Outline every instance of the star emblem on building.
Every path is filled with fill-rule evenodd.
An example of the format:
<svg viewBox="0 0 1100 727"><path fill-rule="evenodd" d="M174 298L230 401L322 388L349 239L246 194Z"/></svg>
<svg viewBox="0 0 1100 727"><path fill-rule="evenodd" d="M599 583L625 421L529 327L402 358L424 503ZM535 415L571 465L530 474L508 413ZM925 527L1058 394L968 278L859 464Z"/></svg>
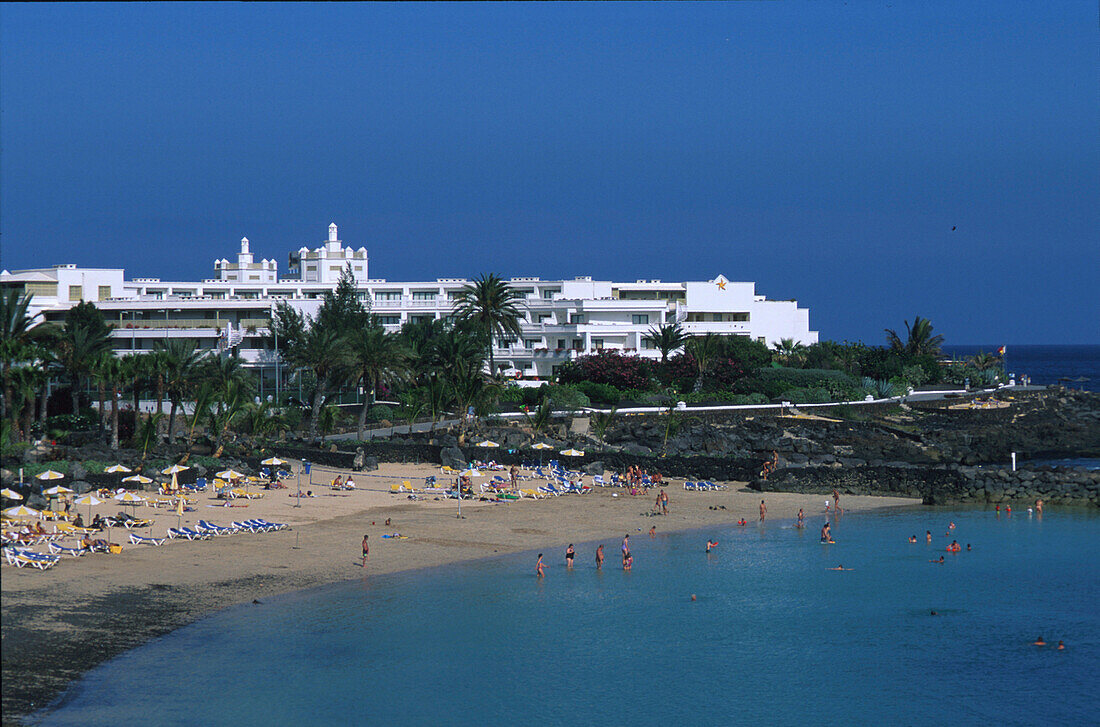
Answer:
<svg viewBox="0 0 1100 727"><path fill-rule="evenodd" d="M720 278L715 281L717 286L720 290L725 290L726 288L726 281Z"/></svg>

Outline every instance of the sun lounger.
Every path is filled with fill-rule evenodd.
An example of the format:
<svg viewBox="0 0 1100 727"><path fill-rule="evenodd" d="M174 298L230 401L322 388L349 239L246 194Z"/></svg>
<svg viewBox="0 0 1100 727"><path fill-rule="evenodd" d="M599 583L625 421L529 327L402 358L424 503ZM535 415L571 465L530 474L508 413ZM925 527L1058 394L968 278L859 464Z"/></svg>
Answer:
<svg viewBox="0 0 1100 727"><path fill-rule="evenodd" d="M183 538L189 540L204 540L213 537L212 533L201 532L185 527L179 528L168 528L168 536L171 538Z"/></svg>
<svg viewBox="0 0 1100 727"><path fill-rule="evenodd" d="M163 545L167 540L163 538L143 537L131 532L129 535L129 541L133 544L141 544L157 546Z"/></svg>
<svg viewBox="0 0 1100 727"><path fill-rule="evenodd" d="M245 531L253 533L264 532L265 529L249 521L231 521L231 527L235 528L239 531Z"/></svg>
<svg viewBox="0 0 1100 727"><path fill-rule="evenodd" d="M288 528L290 526L286 523L276 523L265 520L261 518L256 518L251 521L256 522L264 525L274 530L280 530Z"/></svg>
<svg viewBox="0 0 1100 727"><path fill-rule="evenodd" d="M67 547L54 542L48 544L48 549L51 554L68 555L75 557L83 556L87 551L86 549L81 547L77 548Z"/></svg>
<svg viewBox="0 0 1100 727"><path fill-rule="evenodd" d="M684 486L683 485L685 491L692 491L696 490L696 483L693 481L685 481Z"/></svg>
<svg viewBox="0 0 1100 727"><path fill-rule="evenodd" d="M227 535L236 533L237 529L233 527L220 526L201 519L197 524L197 527L200 532L208 532L215 535Z"/></svg>
<svg viewBox="0 0 1100 727"><path fill-rule="evenodd" d="M6 548L3 552L8 563L20 568L29 566L36 569L45 570L55 565L60 559L60 555L52 555L37 553L33 551L14 548Z"/></svg>

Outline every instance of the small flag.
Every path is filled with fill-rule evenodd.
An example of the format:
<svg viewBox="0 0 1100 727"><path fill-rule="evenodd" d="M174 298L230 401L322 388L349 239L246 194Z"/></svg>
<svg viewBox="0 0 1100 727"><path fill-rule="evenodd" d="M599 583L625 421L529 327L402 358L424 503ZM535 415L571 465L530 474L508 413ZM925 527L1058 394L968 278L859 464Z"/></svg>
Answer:
<svg viewBox="0 0 1100 727"><path fill-rule="evenodd" d="M1003 357L1005 355L1006 351L1006 346L1002 345L998 350L998 355Z"/></svg>

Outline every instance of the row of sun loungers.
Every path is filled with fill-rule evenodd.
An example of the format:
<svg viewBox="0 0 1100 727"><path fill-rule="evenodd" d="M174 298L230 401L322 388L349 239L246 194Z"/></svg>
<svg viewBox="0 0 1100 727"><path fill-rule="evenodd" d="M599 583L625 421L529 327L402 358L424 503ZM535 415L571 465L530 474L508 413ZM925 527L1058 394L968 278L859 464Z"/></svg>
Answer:
<svg viewBox="0 0 1100 727"><path fill-rule="evenodd" d="M684 489L688 491L716 491L728 489L728 486L716 484L709 481L697 481L699 482L686 481L684 484Z"/></svg>
<svg viewBox="0 0 1100 727"><path fill-rule="evenodd" d="M20 568L29 566L39 570L45 570L55 565L60 559L61 555L38 553L32 550L15 547L4 547L3 552L6 562Z"/></svg>

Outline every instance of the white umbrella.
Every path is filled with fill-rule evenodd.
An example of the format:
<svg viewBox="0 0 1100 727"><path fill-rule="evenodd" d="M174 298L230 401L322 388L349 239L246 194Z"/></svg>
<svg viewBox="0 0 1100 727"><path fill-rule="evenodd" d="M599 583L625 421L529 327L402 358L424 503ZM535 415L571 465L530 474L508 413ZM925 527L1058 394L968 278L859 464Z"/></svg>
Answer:
<svg viewBox="0 0 1100 727"><path fill-rule="evenodd" d="M497 443L489 440L484 440L477 443L476 446L486 448L495 448L501 446Z"/></svg>
<svg viewBox="0 0 1100 727"><path fill-rule="evenodd" d="M23 496L17 492L7 488L2 489L4 490L0 490L0 497L7 499L18 500L22 500Z"/></svg>
<svg viewBox="0 0 1100 727"><path fill-rule="evenodd" d="M584 451L574 449L570 448L571 449L562 450L561 454L565 456L576 457L584 456Z"/></svg>
<svg viewBox="0 0 1100 727"><path fill-rule="evenodd" d="M41 517L42 513L38 510L33 509L23 505L13 507L2 511L4 515L10 518L18 518Z"/></svg>
<svg viewBox="0 0 1100 727"><path fill-rule="evenodd" d="M139 474L137 474L122 479L123 482L132 482L142 484L148 484L154 481L152 479Z"/></svg>
<svg viewBox="0 0 1100 727"><path fill-rule="evenodd" d="M460 472L460 476L477 477L483 476L477 469L473 468L469 468Z"/></svg>
<svg viewBox="0 0 1100 727"><path fill-rule="evenodd" d="M553 446L545 443L540 442L532 445L532 449L542 450L551 449L553 448Z"/></svg>
<svg viewBox="0 0 1100 727"><path fill-rule="evenodd" d="M104 472L109 473L129 473L133 471L131 469L121 464L116 464L109 467L105 468Z"/></svg>
<svg viewBox="0 0 1100 727"><path fill-rule="evenodd" d="M262 461L261 464L269 466L281 466L287 464L287 462L276 457L272 457Z"/></svg>
<svg viewBox="0 0 1100 727"><path fill-rule="evenodd" d="M103 501L89 493L75 499L74 503L78 505L89 505L89 523L91 520L91 507L96 505L103 504Z"/></svg>
<svg viewBox="0 0 1100 727"><path fill-rule="evenodd" d="M228 469L216 473L216 477L231 481L245 478L245 475L232 469Z"/></svg>
<svg viewBox="0 0 1100 727"><path fill-rule="evenodd" d="M36 476L37 479L42 480L55 480L64 478L66 476L62 473L51 470L46 470L48 471L43 472Z"/></svg>
<svg viewBox="0 0 1100 727"><path fill-rule="evenodd" d="M146 499L131 492L125 491L112 498L123 504L137 505L146 502Z"/></svg>
<svg viewBox="0 0 1100 727"><path fill-rule="evenodd" d="M189 467L178 464L175 464L171 466L162 470L162 474L169 475L181 472L190 469Z"/></svg>
<svg viewBox="0 0 1100 727"><path fill-rule="evenodd" d="M49 496L58 496L62 494L73 494L75 491L69 488L58 485L44 490L42 494Z"/></svg>

